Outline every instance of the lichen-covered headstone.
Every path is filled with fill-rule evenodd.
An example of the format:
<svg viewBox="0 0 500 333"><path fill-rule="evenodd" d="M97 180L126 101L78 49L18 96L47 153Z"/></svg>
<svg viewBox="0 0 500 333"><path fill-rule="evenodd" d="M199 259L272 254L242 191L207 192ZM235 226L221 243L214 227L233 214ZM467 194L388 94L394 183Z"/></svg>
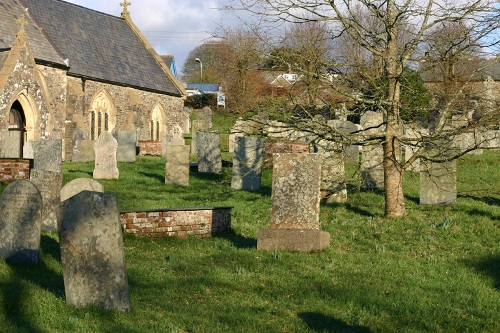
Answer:
<svg viewBox="0 0 500 333"><path fill-rule="evenodd" d="M95 150L95 166L93 174L93 178L100 179L119 179L119 171L117 167L117 149L118 145L117 140L113 137L111 133L104 130L96 141L94 146Z"/></svg>
<svg viewBox="0 0 500 333"><path fill-rule="evenodd" d="M257 248L268 250L281 249L301 251L308 251L324 249L329 246L330 236L328 232L319 230L320 193L322 154L296 153L280 153L274 155L271 203L270 230L259 230L258 235Z"/></svg>
<svg viewBox="0 0 500 333"><path fill-rule="evenodd" d="M32 169L30 175L30 180L38 189L42 197L43 206L42 211L42 231L57 231L59 226L60 210L60 193L63 181L63 174L60 172L54 172L46 170Z"/></svg>
<svg viewBox="0 0 500 333"><path fill-rule="evenodd" d="M61 251L61 260L63 271L66 299L68 304L82 307L90 305L96 305L106 309L115 309L125 311L130 311L130 300L123 245L122 233L119 220L119 214L117 198L115 194L83 191L62 202L62 222L59 234Z"/></svg>
<svg viewBox="0 0 500 333"><path fill-rule="evenodd" d="M347 199L347 188L345 178L345 171L344 156L341 144L324 140L319 140L315 145L315 151L320 152L323 158L321 170L321 195L328 203L337 202L345 202Z"/></svg>
<svg viewBox="0 0 500 333"><path fill-rule="evenodd" d="M166 152L165 159L166 157L165 174L165 184L174 184L184 186L189 186L189 169L190 147L187 145L167 145L166 148Z"/></svg>
<svg viewBox="0 0 500 333"><path fill-rule="evenodd" d="M78 178L71 181L64 185L60 191L60 198L61 202L62 202L79 193L85 190L89 191L100 192L104 192L104 188L102 184L93 179L87 178Z"/></svg>
<svg viewBox="0 0 500 333"><path fill-rule="evenodd" d="M137 136L135 130L116 130L114 136L117 141L118 146L117 149L117 162L136 162L136 155L137 147L136 149Z"/></svg>
<svg viewBox="0 0 500 333"><path fill-rule="evenodd" d="M361 167L362 187L367 188L384 188L383 152L382 145L377 143L363 146L363 149L361 159ZM360 123L364 130L364 133L367 137L379 134L383 132L383 117L382 113L367 111L361 118Z"/></svg>
<svg viewBox="0 0 500 333"><path fill-rule="evenodd" d="M95 141L93 140L83 140L81 141L77 141L74 146L71 161L74 162L82 162L95 161Z"/></svg>
<svg viewBox="0 0 500 333"><path fill-rule="evenodd" d="M34 154L34 169L51 171L52 172L62 173L62 139L56 139L54 140L42 140L34 141L33 146Z"/></svg>
<svg viewBox="0 0 500 333"><path fill-rule="evenodd" d="M214 173L218 174L222 172L222 162L220 144L220 134L212 132L197 132L196 147L198 158L198 172L205 173Z"/></svg>
<svg viewBox="0 0 500 333"><path fill-rule="evenodd" d="M28 264L37 264L39 256L41 225L42 198L39 191L35 185L28 181L24 180L17 180L8 185L4 190L0 198L0 256L7 261Z"/></svg>
<svg viewBox="0 0 500 333"><path fill-rule="evenodd" d="M236 146L234 151L232 177L231 186L233 189L253 191L259 190L261 185L261 181L263 154L264 138L238 137L236 139Z"/></svg>

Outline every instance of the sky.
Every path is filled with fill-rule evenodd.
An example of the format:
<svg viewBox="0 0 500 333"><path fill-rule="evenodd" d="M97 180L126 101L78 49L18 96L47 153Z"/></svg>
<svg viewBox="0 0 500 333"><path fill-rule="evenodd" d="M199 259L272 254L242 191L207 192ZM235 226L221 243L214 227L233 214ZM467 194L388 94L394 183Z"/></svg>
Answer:
<svg viewBox="0 0 500 333"><path fill-rule="evenodd" d="M190 51L209 38L220 26L231 24L227 20L231 15L217 8L222 8L223 0L128 0L131 4L128 8L133 21L159 54L173 54L175 59L176 67L179 74ZM71 3L119 17L123 9L120 5L125 0L64 0Z"/></svg>

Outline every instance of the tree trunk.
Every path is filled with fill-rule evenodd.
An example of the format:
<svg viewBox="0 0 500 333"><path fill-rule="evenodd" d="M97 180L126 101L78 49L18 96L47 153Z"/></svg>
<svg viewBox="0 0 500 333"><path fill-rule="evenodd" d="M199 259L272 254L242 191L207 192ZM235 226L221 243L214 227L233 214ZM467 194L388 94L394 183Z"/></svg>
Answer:
<svg viewBox="0 0 500 333"><path fill-rule="evenodd" d="M403 175L404 171L399 161L401 154L401 147L396 138L398 132L399 126L394 127L388 122L386 135L384 144L383 145L384 157L383 161L384 175L385 199L385 217L398 217L406 215L404 192L403 194Z"/></svg>

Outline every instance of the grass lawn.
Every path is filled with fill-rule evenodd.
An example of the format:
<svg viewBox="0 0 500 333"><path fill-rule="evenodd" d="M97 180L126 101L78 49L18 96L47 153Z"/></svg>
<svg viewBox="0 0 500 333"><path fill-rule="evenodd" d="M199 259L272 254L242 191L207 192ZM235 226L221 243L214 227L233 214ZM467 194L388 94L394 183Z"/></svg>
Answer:
<svg viewBox="0 0 500 333"><path fill-rule="evenodd" d="M458 199L456 204L448 206L418 206L418 174L407 172L404 182L408 214L404 218L388 219L383 217L383 193L356 190L356 171L349 167L350 189L347 204L321 205L321 228L331 233L331 246L322 252L256 251L257 230L268 228L271 190L271 170L264 170L261 190L256 193L230 189L231 169L225 166L222 175L209 176L192 172L189 188L164 184L164 166L161 158L141 157L136 163L119 165L120 180L102 181L106 192L118 193L120 210L169 207L220 205L233 206L233 232L211 239L153 239L125 236L124 240L132 307L131 313L101 310L95 307L77 308L65 304L63 280L57 234L43 233L40 264L36 267L9 265L0 260L0 332L364 332L500 332L500 151L489 151L480 156L466 156L458 161ZM94 163L64 163L64 182L80 177L91 177Z"/></svg>

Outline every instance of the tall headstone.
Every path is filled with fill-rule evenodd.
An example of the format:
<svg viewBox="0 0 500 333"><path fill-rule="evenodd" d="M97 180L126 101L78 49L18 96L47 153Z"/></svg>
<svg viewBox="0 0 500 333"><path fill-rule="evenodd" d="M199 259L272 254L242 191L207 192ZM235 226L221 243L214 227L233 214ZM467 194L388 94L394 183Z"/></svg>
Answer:
<svg viewBox="0 0 500 333"><path fill-rule="evenodd" d="M117 162L135 162L136 160L137 144L136 146L137 139L137 135L135 130L116 130L114 136L117 141L118 146L117 149Z"/></svg>
<svg viewBox="0 0 500 333"><path fill-rule="evenodd" d="M238 137L236 139L236 147L234 152L231 188L241 190L256 191L260 189L261 181L263 154L264 138Z"/></svg>
<svg viewBox="0 0 500 333"><path fill-rule="evenodd" d="M446 142L441 141L436 143L431 143L426 152L426 156L431 159L438 160L445 160L442 162L438 162L427 159L422 159L420 163L420 204L437 205L451 204L456 202L457 195L456 188L456 160L445 161L447 155L453 155L454 144L452 141Z"/></svg>
<svg viewBox="0 0 500 333"><path fill-rule="evenodd" d="M190 156L190 147L187 145L167 145L166 148L166 152L165 157L166 161L165 170L165 184L174 184L184 186L189 186Z"/></svg>
<svg viewBox="0 0 500 333"><path fill-rule="evenodd" d="M60 173L62 173L62 139L56 139L54 140L41 140L35 141L33 145L34 153L34 169L43 170Z"/></svg>
<svg viewBox="0 0 500 333"><path fill-rule="evenodd" d="M130 300L123 245L123 241L119 218L118 202L115 194L83 191L62 202L62 225L59 233L61 253L61 260L63 271L66 299L68 304L82 307L90 305L96 305L105 309L130 310Z"/></svg>
<svg viewBox="0 0 500 333"><path fill-rule="evenodd" d="M384 188L383 152L382 144L377 143L363 146L361 161L361 168L362 186L365 188ZM364 133L367 137L383 133L383 113L368 111L361 117L360 123L364 130Z"/></svg>
<svg viewBox="0 0 500 333"><path fill-rule="evenodd" d="M117 167L117 160L116 156L117 152L117 147L118 145L116 140L110 132L103 131L95 143L95 168L93 174L93 178L98 179L119 179L119 171Z"/></svg>
<svg viewBox="0 0 500 333"><path fill-rule="evenodd" d="M39 191L34 184L25 180L17 180L8 185L4 190L0 198L0 256L7 261L28 264L37 264L39 257L40 238L41 230L41 221L42 199Z"/></svg>
<svg viewBox="0 0 500 333"><path fill-rule="evenodd" d="M330 236L328 232L319 230L320 191L322 158L321 154L297 153L280 153L274 154L270 225L270 230L260 230L258 233L257 248L265 250L283 249L288 250L305 251L320 250L329 246Z"/></svg>
<svg viewBox="0 0 500 333"><path fill-rule="evenodd" d="M46 170L32 169L30 175L30 180L38 189L42 197L43 206L42 211L42 231L57 231L60 223L60 193L63 181L63 174L59 172L54 172Z"/></svg>
<svg viewBox="0 0 500 333"><path fill-rule="evenodd" d="M60 201L62 202L79 193L85 190L87 191L100 192L104 192L104 188L102 184L93 179L89 178L78 178L72 180L63 186L60 191Z"/></svg>
<svg viewBox="0 0 500 333"><path fill-rule="evenodd" d="M196 147L198 158L198 172L205 173L222 173L222 162L220 144L220 134L213 132L197 132Z"/></svg>
<svg viewBox="0 0 500 333"><path fill-rule="evenodd" d="M197 133L201 131L205 131L209 129L207 127L206 129L206 124L204 120L197 119L192 122L191 133L191 152L195 154L197 153Z"/></svg>

